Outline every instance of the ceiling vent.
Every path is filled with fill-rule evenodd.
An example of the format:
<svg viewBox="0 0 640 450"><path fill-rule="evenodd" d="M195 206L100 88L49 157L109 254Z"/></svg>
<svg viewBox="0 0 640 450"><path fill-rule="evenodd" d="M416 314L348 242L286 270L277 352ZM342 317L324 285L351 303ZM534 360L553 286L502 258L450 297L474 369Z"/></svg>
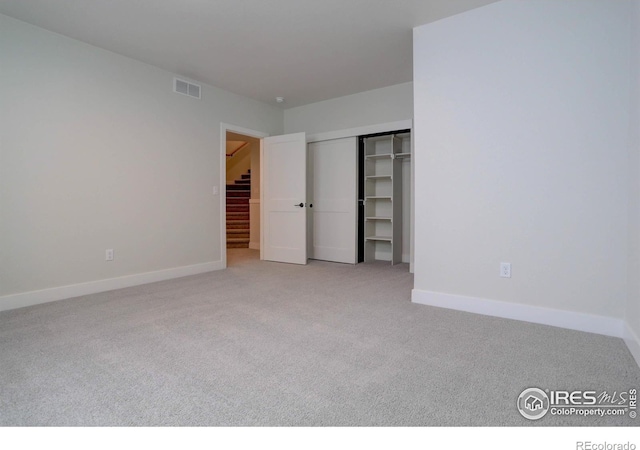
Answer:
<svg viewBox="0 0 640 450"><path fill-rule="evenodd" d="M174 78L174 92L192 97L194 98L201 99L201 86L176 78Z"/></svg>

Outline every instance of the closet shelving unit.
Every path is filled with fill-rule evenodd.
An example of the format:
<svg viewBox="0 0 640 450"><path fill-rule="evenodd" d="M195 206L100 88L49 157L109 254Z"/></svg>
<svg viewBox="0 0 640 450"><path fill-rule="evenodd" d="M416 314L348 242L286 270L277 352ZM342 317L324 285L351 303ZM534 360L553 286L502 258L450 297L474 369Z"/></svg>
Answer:
<svg viewBox="0 0 640 450"><path fill-rule="evenodd" d="M364 199L365 219L365 247L364 252L365 262L371 262L377 260L384 260L396 264L402 261L402 169L400 159L411 155L403 152L403 136L392 134L390 135L369 137L364 140L365 168L365 195Z"/></svg>

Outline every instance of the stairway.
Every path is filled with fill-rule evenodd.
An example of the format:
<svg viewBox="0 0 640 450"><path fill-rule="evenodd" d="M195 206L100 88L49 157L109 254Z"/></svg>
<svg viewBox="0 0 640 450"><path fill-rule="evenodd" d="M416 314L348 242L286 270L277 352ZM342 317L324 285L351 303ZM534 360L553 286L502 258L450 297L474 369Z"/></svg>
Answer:
<svg viewBox="0 0 640 450"><path fill-rule="evenodd" d="M251 176L249 170L247 174L243 174L239 180L235 180L234 184L227 184L226 189L226 218L227 248L248 248L250 239L250 230L249 201L251 193Z"/></svg>

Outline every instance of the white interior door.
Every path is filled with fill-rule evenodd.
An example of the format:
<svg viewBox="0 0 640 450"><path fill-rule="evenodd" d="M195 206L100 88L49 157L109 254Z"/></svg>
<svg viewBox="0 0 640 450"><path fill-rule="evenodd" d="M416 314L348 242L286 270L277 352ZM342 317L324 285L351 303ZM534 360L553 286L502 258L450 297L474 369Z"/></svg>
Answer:
<svg viewBox="0 0 640 450"><path fill-rule="evenodd" d="M357 137L310 143L308 147L309 157L309 185L310 189L309 200L313 207L309 209L311 220L310 228L311 242L309 246L310 258L336 262L355 264L357 256Z"/></svg>
<svg viewBox="0 0 640 450"><path fill-rule="evenodd" d="M263 224L262 260L300 264L307 264L307 164L306 137L304 133L263 138L261 161Z"/></svg>

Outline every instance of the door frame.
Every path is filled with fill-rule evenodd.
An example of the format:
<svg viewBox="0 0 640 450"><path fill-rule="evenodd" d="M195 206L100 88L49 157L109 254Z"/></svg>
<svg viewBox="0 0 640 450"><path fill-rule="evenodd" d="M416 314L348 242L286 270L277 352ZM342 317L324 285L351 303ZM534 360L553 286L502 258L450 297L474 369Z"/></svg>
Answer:
<svg viewBox="0 0 640 450"><path fill-rule="evenodd" d="M220 171L219 176L218 191L220 199L220 235L221 255L222 269L227 268L227 255L226 216L226 150L226 136L228 131L256 138L260 140L262 147L262 139L270 134L222 122L220 124Z"/></svg>

